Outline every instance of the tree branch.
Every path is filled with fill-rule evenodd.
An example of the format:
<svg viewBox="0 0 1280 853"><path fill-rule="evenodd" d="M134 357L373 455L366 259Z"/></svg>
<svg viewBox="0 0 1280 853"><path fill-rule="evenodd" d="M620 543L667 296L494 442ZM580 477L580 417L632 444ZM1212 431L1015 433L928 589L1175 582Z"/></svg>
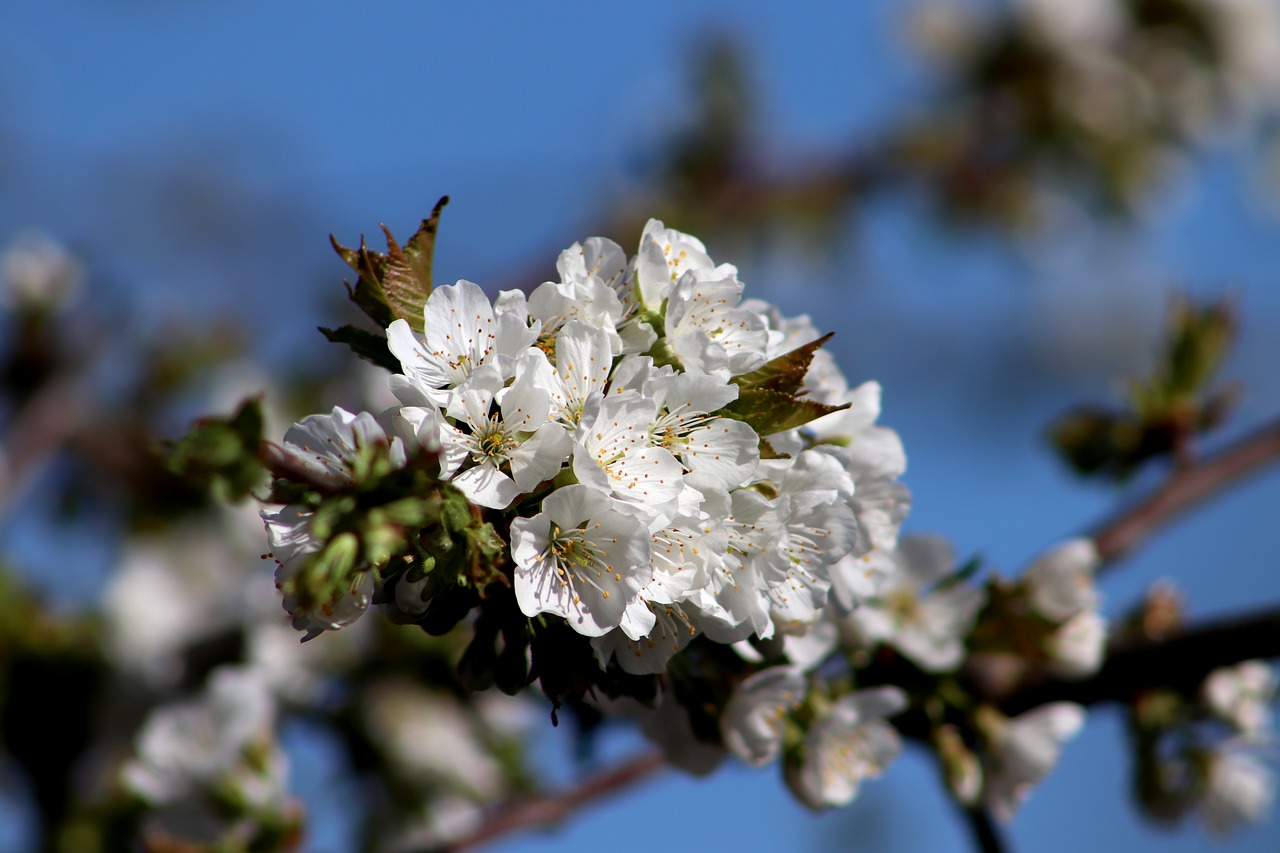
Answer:
<svg viewBox="0 0 1280 853"><path fill-rule="evenodd" d="M961 809L970 830L977 849L983 853L1008 853L1009 848L999 829L988 810L982 807Z"/></svg>
<svg viewBox="0 0 1280 853"><path fill-rule="evenodd" d="M1138 693L1151 688L1172 688L1186 695L1194 695L1205 678L1213 670L1248 660L1280 658L1280 607L1183 630L1161 640L1122 641L1110 648L1106 662L1096 675L1081 681L1050 681L1029 685L1001 702L1003 712L1013 715L1050 702L1067 701L1088 705L1106 702L1128 702Z"/></svg>
<svg viewBox="0 0 1280 853"><path fill-rule="evenodd" d="M629 788L665 767L666 763L661 753L653 752L634 757L614 767L589 776L575 785L560 792L540 795L512 803L493 814L488 821L473 833L429 849L428 853L454 853L475 848L508 834L534 828L545 828L555 825L584 806L606 798Z"/></svg>
<svg viewBox="0 0 1280 853"><path fill-rule="evenodd" d="M1178 470L1150 496L1099 526L1091 533L1104 566L1122 557L1175 517L1217 494L1230 485L1280 458L1280 419L1226 449L1194 465Z"/></svg>

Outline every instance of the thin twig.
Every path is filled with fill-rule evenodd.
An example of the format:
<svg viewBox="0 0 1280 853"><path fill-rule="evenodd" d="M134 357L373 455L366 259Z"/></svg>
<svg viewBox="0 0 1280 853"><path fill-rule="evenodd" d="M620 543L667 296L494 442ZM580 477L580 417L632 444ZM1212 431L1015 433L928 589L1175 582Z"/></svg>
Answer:
<svg viewBox="0 0 1280 853"><path fill-rule="evenodd" d="M1223 491L1226 487L1280 459L1280 419L1222 451L1192 466L1178 470L1150 496L1101 525L1091 534L1105 567L1137 546L1159 528L1197 504Z"/></svg>
<svg viewBox="0 0 1280 853"><path fill-rule="evenodd" d="M513 803L497 812L475 832L430 849L430 853L454 853L475 848L508 834L529 829L553 826L585 806L630 788L667 765L661 753L654 752L639 755L616 766L592 775L571 787L559 792L541 795Z"/></svg>
<svg viewBox="0 0 1280 853"><path fill-rule="evenodd" d="M0 441L0 452L8 467L0 481L0 516L4 515L16 499L25 494L47 465L84 425L85 413L84 400L88 397L82 379L68 374L54 377L21 411L20 415Z"/></svg>
<svg viewBox="0 0 1280 853"><path fill-rule="evenodd" d="M1010 849L988 810L979 806L962 810L972 835L976 848L983 853L1007 853Z"/></svg>

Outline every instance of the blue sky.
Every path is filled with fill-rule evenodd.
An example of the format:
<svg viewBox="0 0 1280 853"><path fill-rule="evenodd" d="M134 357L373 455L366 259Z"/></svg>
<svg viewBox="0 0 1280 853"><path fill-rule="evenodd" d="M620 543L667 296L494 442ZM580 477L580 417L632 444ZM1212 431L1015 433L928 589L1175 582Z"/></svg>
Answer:
<svg viewBox="0 0 1280 853"><path fill-rule="evenodd" d="M0 243L25 227L41 227L79 247L103 270L101 297L138 300L140 325L239 307L274 358L315 358L326 345L311 329L327 317L313 293L337 289L343 268L326 247L329 231L349 243L383 223L407 233L441 193L451 194L438 252L437 276L495 284L580 237L601 204L628 181L628 166L689 114L685 69L712 33L728 32L748 45L761 95L763 144L784 159L870 131L922 96L925 75L909 60L900 3L652 2L609 11L599 3L487 3L195 0L8 0L0 12ZM877 377L885 386L885 421L904 435L915 504L909 528L947 533L962 554L980 552L1006 573L1108 510L1114 495L1073 481L1046 453L1039 431L1052 416L1082 397L1112 394L1111 368L1138 366L1171 288L1237 293L1245 316L1244 338L1231 370L1250 384L1236 433L1280 409L1280 293L1275 252L1280 223L1236 147L1227 142L1192 159L1181 178L1157 195L1144 219L1124 233L1048 234L1013 249L986 238L940 235L910 200L876 205L831 264L812 267L784 257L735 259L753 291L838 332L833 348L853 381ZM512 840L499 850L651 850L654 844L748 851L795 849L839 837L885 850L968 850L968 842L921 757L908 756L850 812L814 819L789 800L774 772L734 768L702 783L670 776L581 818L553 837ZM1177 577L1195 614L1210 616L1278 597L1274 508L1280 504L1280 479L1273 473L1251 483L1158 540L1104 585L1110 612L1119 613L1159 576ZM1169 834L1142 825L1127 803L1127 765L1119 717L1096 714L1012 828L1017 850L1104 849L1194 851L1212 846L1197 827ZM1280 821L1230 840L1225 850L1280 850ZM563 761L559 732L547 732L546 755ZM317 836L313 850L340 850L340 843Z"/></svg>

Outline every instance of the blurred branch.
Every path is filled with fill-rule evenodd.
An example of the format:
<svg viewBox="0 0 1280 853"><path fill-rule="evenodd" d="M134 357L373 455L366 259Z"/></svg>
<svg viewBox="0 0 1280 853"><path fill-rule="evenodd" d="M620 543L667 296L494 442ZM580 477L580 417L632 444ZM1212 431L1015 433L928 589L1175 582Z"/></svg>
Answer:
<svg viewBox="0 0 1280 853"><path fill-rule="evenodd" d="M1277 420L1224 450L1200 462L1177 470L1151 495L1100 526L1091 534L1103 563L1100 571L1145 541L1150 535L1182 513L1280 458L1280 420Z"/></svg>
<svg viewBox="0 0 1280 853"><path fill-rule="evenodd" d="M72 374L55 378L39 391L21 410L16 420L10 427L1 445L8 468L0 479L0 517L5 514L14 500L24 492L45 466L84 426L84 402L87 396L81 380Z"/></svg>
<svg viewBox="0 0 1280 853"><path fill-rule="evenodd" d="M582 807L621 792L649 777L667 765L661 753L653 752L639 755L623 762L614 767L589 776L575 785L562 791L532 797L514 802L491 815L481 828L471 834L429 849L429 853L452 853L479 847L510 833L536 828L551 827L578 811Z"/></svg>
<svg viewBox="0 0 1280 853"><path fill-rule="evenodd" d="M987 809L979 807L962 810L978 851L982 853L1006 853L1009 849L991 815Z"/></svg>
<svg viewBox="0 0 1280 853"><path fill-rule="evenodd" d="M1280 658L1280 606L1248 615L1189 628L1158 640L1121 640L1113 644L1104 665L1096 675L1083 681L1051 681L1029 686L1006 699L1002 708L1007 714L1015 714L1050 702L1067 701L1088 705L1111 701L1126 702L1142 691L1154 688L1172 688L1185 695L1194 695L1207 675L1214 670L1248 660Z"/></svg>

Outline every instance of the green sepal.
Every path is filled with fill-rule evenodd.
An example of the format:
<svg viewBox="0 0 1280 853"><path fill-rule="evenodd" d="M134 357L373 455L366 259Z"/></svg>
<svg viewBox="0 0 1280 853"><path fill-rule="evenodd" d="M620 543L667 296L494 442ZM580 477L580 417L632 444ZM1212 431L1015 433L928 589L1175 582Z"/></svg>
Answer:
<svg viewBox="0 0 1280 853"><path fill-rule="evenodd" d="M728 404L720 413L724 415L748 423L761 437L799 427L825 415L849 408L849 403L833 406L805 398L764 388L743 388L740 392L738 399Z"/></svg>
<svg viewBox="0 0 1280 853"><path fill-rule="evenodd" d="M414 622L426 633L433 636L442 636L450 632L468 615L478 602L478 597L473 590L455 586L448 586L429 596L424 592L424 598L429 598L429 605L426 611Z"/></svg>
<svg viewBox="0 0 1280 853"><path fill-rule="evenodd" d="M466 535L471 563L470 568L470 578L482 597L486 596L485 589L495 583L509 585L509 577L498 568L504 563L508 545L490 522L478 521L466 529Z"/></svg>
<svg viewBox="0 0 1280 853"><path fill-rule="evenodd" d="M354 533L344 532L336 535L321 550L310 556L295 576L284 582L281 588L286 595L293 594L302 607L309 609L321 604L336 602L352 588L360 559L361 545Z"/></svg>
<svg viewBox="0 0 1280 853"><path fill-rule="evenodd" d="M754 371L734 377L730 380L743 389L765 389L791 395L797 394L803 386L803 381L816 353L835 333L829 333L821 337L773 359Z"/></svg>
<svg viewBox="0 0 1280 853"><path fill-rule="evenodd" d="M504 693L511 696L518 695L530 682L530 671L528 651L530 642L530 633L526 622L522 620L505 627L503 631L504 647L498 654L494 669L495 685Z"/></svg>
<svg viewBox="0 0 1280 853"><path fill-rule="evenodd" d="M385 336L349 325L333 329L319 327L319 331L331 342L345 344L358 356L378 366L395 373L401 372L401 363L390 353Z"/></svg>

